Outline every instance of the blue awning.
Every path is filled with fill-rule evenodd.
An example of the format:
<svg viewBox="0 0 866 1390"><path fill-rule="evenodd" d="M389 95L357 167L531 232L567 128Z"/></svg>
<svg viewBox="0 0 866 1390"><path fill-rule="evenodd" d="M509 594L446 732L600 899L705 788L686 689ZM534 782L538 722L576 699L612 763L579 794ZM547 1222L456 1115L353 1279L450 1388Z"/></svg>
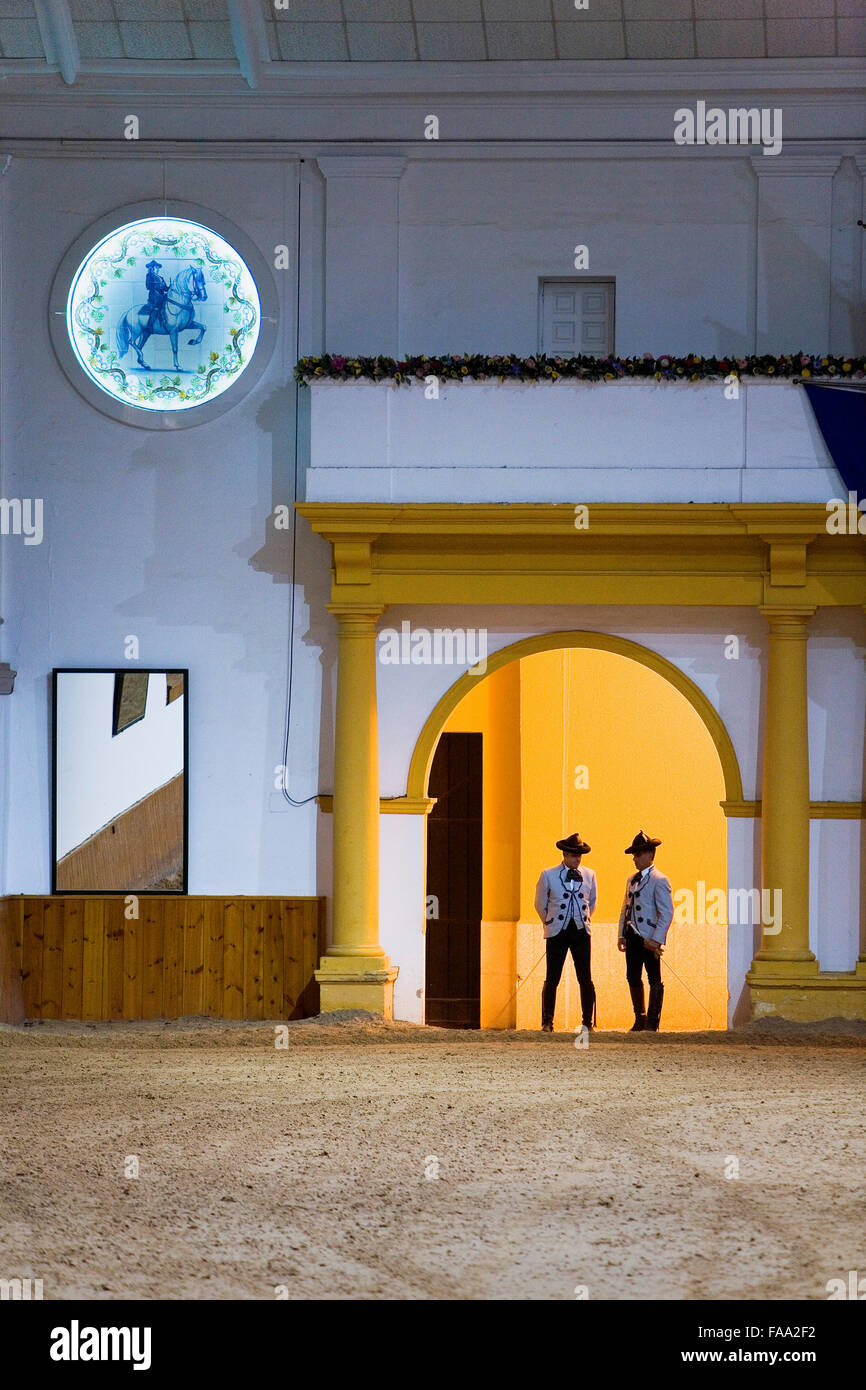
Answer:
<svg viewBox="0 0 866 1390"><path fill-rule="evenodd" d="M858 499L866 497L866 390L855 386L830 386L803 382L822 435L836 467L849 491L855 493Z"/></svg>

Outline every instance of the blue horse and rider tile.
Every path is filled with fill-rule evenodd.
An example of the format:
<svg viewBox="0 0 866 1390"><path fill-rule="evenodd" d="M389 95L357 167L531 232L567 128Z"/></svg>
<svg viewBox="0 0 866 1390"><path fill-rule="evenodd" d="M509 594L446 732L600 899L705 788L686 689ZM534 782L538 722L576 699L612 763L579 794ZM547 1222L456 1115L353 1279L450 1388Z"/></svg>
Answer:
<svg viewBox="0 0 866 1390"><path fill-rule="evenodd" d="M74 276L67 303L67 329L80 366L99 386L115 398L146 410L184 410L214 398L231 385L250 362L258 339L261 311L256 283L241 256L219 234L187 219L165 217L140 220L118 228L91 250Z"/></svg>

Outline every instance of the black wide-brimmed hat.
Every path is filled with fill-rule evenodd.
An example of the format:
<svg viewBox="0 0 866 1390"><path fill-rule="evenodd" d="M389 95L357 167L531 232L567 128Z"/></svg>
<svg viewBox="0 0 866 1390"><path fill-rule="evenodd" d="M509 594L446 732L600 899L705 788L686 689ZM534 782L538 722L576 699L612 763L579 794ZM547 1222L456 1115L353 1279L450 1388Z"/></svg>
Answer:
<svg viewBox="0 0 866 1390"><path fill-rule="evenodd" d="M583 841L577 832L575 832L565 839L560 840L556 842L556 847L562 851L580 854L586 854L591 852L591 847Z"/></svg>
<svg viewBox="0 0 866 1390"><path fill-rule="evenodd" d="M649 836L648 837L642 829L635 835L631 845L625 851L626 854L631 854L642 853L657 847L662 843L659 839Z"/></svg>

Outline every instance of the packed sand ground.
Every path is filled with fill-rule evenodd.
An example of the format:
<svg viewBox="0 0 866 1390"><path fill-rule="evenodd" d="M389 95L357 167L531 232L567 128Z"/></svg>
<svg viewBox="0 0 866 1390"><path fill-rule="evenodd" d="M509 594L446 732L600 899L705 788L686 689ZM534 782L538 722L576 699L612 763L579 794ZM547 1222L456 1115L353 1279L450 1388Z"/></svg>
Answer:
<svg viewBox="0 0 866 1390"><path fill-rule="evenodd" d="M276 1298L378 1299L574 1299L579 1285L594 1299L827 1298L827 1280L866 1270L864 1086L866 1035L863 1025L757 1026L729 1034L593 1035L589 1049L577 1049L572 1034L458 1033L347 1015L290 1024L281 1049L271 1023L49 1024L0 1029L0 1278L42 1278L45 1298ZM129 1155L138 1156L139 1178L123 1173Z"/></svg>

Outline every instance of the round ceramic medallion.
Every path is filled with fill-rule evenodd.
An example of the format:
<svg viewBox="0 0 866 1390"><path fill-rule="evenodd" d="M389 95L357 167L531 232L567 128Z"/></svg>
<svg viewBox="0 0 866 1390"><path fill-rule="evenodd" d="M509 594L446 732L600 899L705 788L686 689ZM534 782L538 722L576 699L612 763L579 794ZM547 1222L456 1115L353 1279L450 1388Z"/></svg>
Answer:
<svg viewBox="0 0 866 1390"><path fill-rule="evenodd" d="M69 288L66 313L68 337L81 368L97 386L118 401L148 411L186 411L226 392L250 364L259 336L261 309L257 286L243 258L222 236L195 222L176 217L147 218L121 226L97 243L81 262Z"/></svg>

